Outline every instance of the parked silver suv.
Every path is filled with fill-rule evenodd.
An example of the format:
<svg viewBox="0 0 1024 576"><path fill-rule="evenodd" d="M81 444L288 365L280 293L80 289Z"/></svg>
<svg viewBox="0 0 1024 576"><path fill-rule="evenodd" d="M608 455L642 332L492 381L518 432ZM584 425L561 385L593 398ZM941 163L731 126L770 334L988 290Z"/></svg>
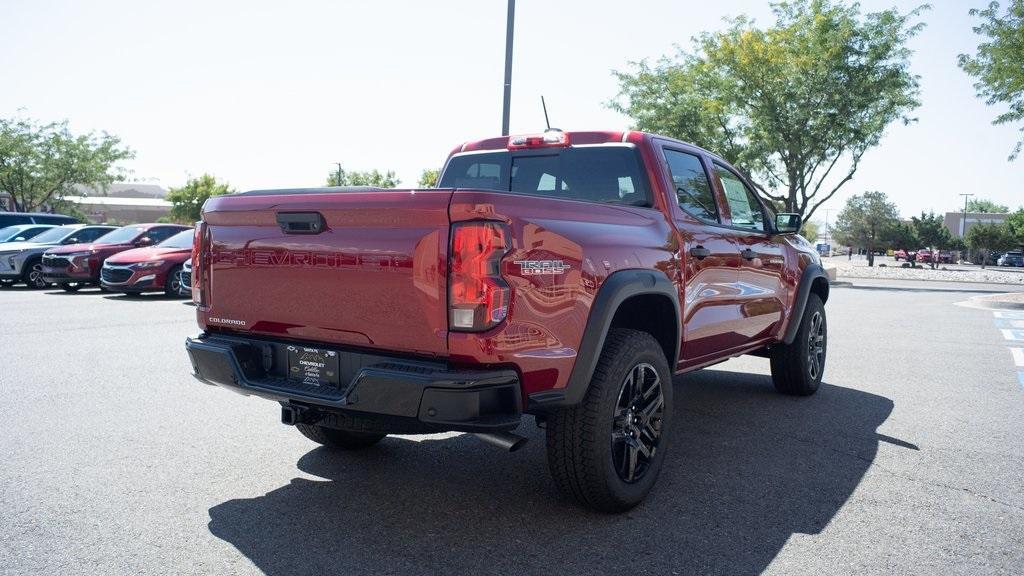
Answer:
<svg viewBox="0 0 1024 576"><path fill-rule="evenodd" d="M55 246L82 243L89 243L117 228L117 226L71 224L62 226L55 226L26 241L0 243L0 285L7 286L21 282L32 288L45 288L49 284L42 279L41 257L46 250Z"/></svg>

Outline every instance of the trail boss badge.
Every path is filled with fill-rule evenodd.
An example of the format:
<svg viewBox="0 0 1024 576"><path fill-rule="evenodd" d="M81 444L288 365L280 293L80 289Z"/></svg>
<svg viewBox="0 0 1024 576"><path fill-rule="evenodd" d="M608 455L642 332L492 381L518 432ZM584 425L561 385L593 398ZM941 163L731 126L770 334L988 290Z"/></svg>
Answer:
<svg viewBox="0 0 1024 576"><path fill-rule="evenodd" d="M519 265L523 276L532 275L558 275L563 274L571 267L560 260L523 260L513 262Z"/></svg>

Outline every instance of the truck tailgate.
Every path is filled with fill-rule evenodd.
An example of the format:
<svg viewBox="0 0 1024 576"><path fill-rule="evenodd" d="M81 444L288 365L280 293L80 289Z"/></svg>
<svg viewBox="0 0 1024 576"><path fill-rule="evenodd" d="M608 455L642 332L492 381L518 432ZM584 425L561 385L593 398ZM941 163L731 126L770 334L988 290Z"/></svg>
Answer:
<svg viewBox="0 0 1024 576"><path fill-rule="evenodd" d="M245 195L210 198L204 209L209 254L205 300L198 314L203 328L306 340L313 342L441 355L447 352L446 286L450 191L392 191ZM317 232L279 222L288 219L302 223L317 221Z"/></svg>

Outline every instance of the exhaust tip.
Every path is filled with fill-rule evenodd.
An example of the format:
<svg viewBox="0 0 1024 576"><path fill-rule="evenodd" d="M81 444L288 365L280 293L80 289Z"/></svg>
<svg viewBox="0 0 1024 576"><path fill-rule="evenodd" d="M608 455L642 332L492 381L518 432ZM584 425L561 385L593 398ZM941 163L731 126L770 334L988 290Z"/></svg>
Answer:
<svg viewBox="0 0 1024 576"><path fill-rule="evenodd" d="M473 435L485 443L511 453L517 451L527 444L528 438L519 435L507 432L495 432L493 433L474 433Z"/></svg>

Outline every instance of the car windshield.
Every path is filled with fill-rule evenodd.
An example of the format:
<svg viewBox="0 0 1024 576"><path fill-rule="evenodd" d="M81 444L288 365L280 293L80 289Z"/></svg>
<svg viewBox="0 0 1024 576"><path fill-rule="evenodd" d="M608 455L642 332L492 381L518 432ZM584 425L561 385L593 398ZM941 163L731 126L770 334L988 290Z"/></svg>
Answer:
<svg viewBox="0 0 1024 576"><path fill-rule="evenodd" d="M119 244L128 243L132 241L141 234L145 232L147 228L134 226L126 226L112 231L94 241L95 243L110 244Z"/></svg>
<svg viewBox="0 0 1024 576"><path fill-rule="evenodd" d="M65 238L79 230L79 227L69 227L59 226L47 230L38 235L31 238L31 242L40 243L54 243L62 241Z"/></svg>
<svg viewBox="0 0 1024 576"><path fill-rule="evenodd" d="M187 229L172 236L166 240L158 244L157 246L165 248L178 248L183 249L192 247L194 233L192 229Z"/></svg>
<svg viewBox="0 0 1024 576"><path fill-rule="evenodd" d="M0 228L0 242L5 242L10 240L17 236L21 230L21 228L17 226L9 226L7 227Z"/></svg>

